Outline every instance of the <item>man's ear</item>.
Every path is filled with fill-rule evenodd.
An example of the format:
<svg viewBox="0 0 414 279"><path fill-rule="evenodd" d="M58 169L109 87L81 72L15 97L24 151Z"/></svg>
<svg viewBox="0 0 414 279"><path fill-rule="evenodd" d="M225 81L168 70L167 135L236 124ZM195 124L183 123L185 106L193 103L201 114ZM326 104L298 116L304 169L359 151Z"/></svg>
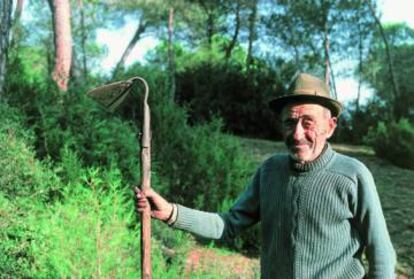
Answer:
<svg viewBox="0 0 414 279"><path fill-rule="evenodd" d="M328 120L328 124L327 139L328 139L332 136L337 126L337 117L332 117Z"/></svg>

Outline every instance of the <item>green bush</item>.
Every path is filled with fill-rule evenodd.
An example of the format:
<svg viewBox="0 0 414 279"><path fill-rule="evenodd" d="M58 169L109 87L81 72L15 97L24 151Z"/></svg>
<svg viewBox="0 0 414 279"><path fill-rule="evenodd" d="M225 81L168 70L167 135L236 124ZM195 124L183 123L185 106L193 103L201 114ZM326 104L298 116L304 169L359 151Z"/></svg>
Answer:
<svg viewBox="0 0 414 279"><path fill-rule="evenodd" d="M131 192L123 187L121 173L116 169L106 170L91 169L83 171L83 177L72 183L65 189L62 201L55 203L46 210L37 212L28 221L36 236L31 245L33 260L31 272L32 276L43 278L66 278L70 277L83 278L95 277L100 278L135 278L140 276L140 241L139 236L140 226L136 223L137 217ZM183 271L185 262L181 248L174 259L170 262L163 254L162 242L153 237L151 250L152 272L154 278L179 278ZM175 242L187 242L182 233L178 233ZM172 244L173 249L177 248Z"/></svg>
<svg viewBox="0 0 414 279"><path fill-rule="evenodd" d="M66 148L62 150L61 161L56 164L54 169L66 184L60 199L46 202L36 196L14 196L12 201L7 199L0 191L0 278L16 278L94 277L105 278L109 277L134 278L139 276L140 249L139 244L139 226L134 208L132 192L123 186L121 173L116 169L93 169L85 170L74 152ZM188 234L178 231L174 231L159 222L153 222L152 256L153 278L179 278L185 269L185 257L190 243ZM172 257L163 255L165 247L173 249L177 253ZM160 181L155 175L152 181ZM16 172L16 176L22 175Z"/></svg>
<svg viewBox="0 0 414 279"><path fill-rule="evenodd" d="M2 192L0 192L0 278L29 278L30 270L33 260L30 247L31 243L30 242L34 235L26 221L28 215L32 213L30 209L36 202L31 199L26 198L16 202L16 200L12 202L4 196Z"/></svg>
<svg viewBox="0 0 414 279"><path fill-rule="evenodd" d="M7 79L4 98L10 106L21 108L24 116L23 120L25 128L33 131L33 142L36 156L41 159L49 159L53 162L61 161L62 148L68 148L76 152L83 164L90 167L94 166L107 167L116 166L121 169L124 178L128 183L136 183L139 173L139 146L137 140L137 132L128 121L123 121L117 116L106 111L85 95L88 89L81 86L72 88L70 92L60 93L48 77L37 72L29 62L30 58L17 56L11 59L10 71ZM96 79L95 83L99 84L103 82Z"/></svg>
<svg viewBox="0 0 414 279"><path fill-rule="evenodd" d="M387 114L388 107L377 98L371 99L366 104L362 105L357 109L356 105L354 101L344 104L345 111L343 112L338 120L338 126L332 140L335 142L358 144L364 144L364 138L371 127L375 127L381 121L386 121L388 113Z"/></svg>
<svg viewBox="0 0 414 279"><path fill-rule="evenodd" d="M276 124L275 116L268 105L269 100L284 93L283 83L288 82L279 73L259 61L250 72L243 70L244 64L225 64L223 59L221 62L212 63L208 60L184 69L177 74L177 88L176 99L179 103L188 107L189 114L191 123L202 123L210 121L217 116L222 117L225 130L235 134L268 138L282 138ZM279 68L286 67L282 64Z"/></svg>
<svg viewBox="0 0 414 279"><path fill-rule="evenodd" d="M21 112L0 102L0 113L3 119L0 123L0 151L2 155L0 161L0 278L28 278L33 260L31 252L31 240L36 237L27 222L28 215L34 214L39 208L43 208L43 203L51 201L60 196L61 186L60 180L50 167L50 163L37 161L31 145L34 141L34 135L31 130L24 128L23 124L26 120Z"/></svg>
<svg viewBox="0 0 414 279"><path fill-rule="evenodd" d="M414 125L406 119L402 119L397 122L392 122L388 123L380 122L378 124L374 129L370 129L366 138L366 141L372 146L375 151L377 156L388 160L396 165L407 168L414 169Z"/></svg>
<svg viewBox="0 0 414 279"><path fill-rule="evenodd" d="M25 125L26 119L23 112L15 108L10 106L3 102L0 102L0 115L2 116L0 124L0 133L5 134L10 134L25 141L30 144L32 144L34 140L34 135L32 130L26 129Z"/></svg>
<svg viewBox="0 0 414 279"><path fill-rule="evenodd" d="M207 124L194 127L185 134L180 136L187 136L182 144L178 143L173 151L177 154L171 154L170 164L164 167L169 174L170 188L170 195L178 196L178 202L185 202L187 205L206 210L214 211L218 210L223 200L227 198L233 198L239 195L243 189L251 172L253 172L252 166L248 160L242 156L241 148L236 139L221 133L221 129L222 125L220 121L216 121ZM182 156L180 160L176 160L177 156Z"/></svg>
<svg viewBox="0 0 414 279"><path fill-rule="evenodd" d="M113 171L105 175L108 180L104 180L97 170L90 170L83 178L83 184L77 183L65 189L62 202L56 202L47 210L40 212L29 221L36 232L36 239L33 240L32 245L34 260L33 270L35 277L57 277L61 278L70 277L77 277L82 278L91 276L104 278L112 276L122 278L138 276L139 245L137 239L138 231L136 226L132 226L135 215L132 203L127 201L121 190L121 178L119 172Z"/></svg>
<svg viewBox="0 0 414 279"><path fill-rule="evenodd" d="M11 106L22 107L26 116L24 125L31 128L35 135L34 142L37 158L49 158L53 161L59 161L62 148L69 148L75 151L85 166L102 166L109 167L115 165L121 169L125 179L130 183L136 183L139 172L139 144L137 140L137 132L131 124L108 112L85 96L86 92L79 89L74 92L70 92L63 96L57 93L52 89L47 90L40 84L26 85L27 92L21 92L22 88L15 94L9 91L8 100Z"/></svg>
<svg viewBox="0 0 414 279"><path fill-rule="evenodd" d="M12 199L24 196L41 199L47 199L58 193L60 186L60 182L58 178L49 167L48 162L41 162L35 158L35 154L29 143L33 140L30 131L25 130L20 122L22 118L16 110L9 108L5 105L1 103L0 110L5 117L0 123L0 152L2 155L0 158L0 189L7 198Z"/></svg>

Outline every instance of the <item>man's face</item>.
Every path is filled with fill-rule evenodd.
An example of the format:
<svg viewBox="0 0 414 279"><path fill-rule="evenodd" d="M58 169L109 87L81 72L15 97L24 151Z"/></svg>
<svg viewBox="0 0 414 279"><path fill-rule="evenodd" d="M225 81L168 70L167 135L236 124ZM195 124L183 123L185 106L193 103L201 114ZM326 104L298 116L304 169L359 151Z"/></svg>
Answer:
<svg viewBox="0 0 414 279"><path fill-rule="evenodd" d="M301 163L309 162L314 160L319 156L323 149L328 138L331 137L336 127L336 117L331 117L330 111L326 108L317 104L295 104L284 107L281 114L282 120L282 129L284 140L291 156L296 160Z"/></svg>

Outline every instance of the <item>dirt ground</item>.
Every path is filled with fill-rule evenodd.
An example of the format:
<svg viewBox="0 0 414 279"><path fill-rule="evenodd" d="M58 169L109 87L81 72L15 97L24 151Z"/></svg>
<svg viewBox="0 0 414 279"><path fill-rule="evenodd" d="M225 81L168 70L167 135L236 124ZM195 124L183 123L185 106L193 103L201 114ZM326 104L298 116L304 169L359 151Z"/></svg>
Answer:
<svg viewBox="0 0 414 279"><path fill-rule="evenodd" d="M210 274L209 271L214 270L215 275L209 275L209 278L230 278L234 279L255 278L260 278L260 270L259 259L247 257L241 254L229 252L223 252L223 250L210 248L201 246L197 246L190 251L187 257L186 264L185 274L184 278L207 278L202 274Z"/></svg>

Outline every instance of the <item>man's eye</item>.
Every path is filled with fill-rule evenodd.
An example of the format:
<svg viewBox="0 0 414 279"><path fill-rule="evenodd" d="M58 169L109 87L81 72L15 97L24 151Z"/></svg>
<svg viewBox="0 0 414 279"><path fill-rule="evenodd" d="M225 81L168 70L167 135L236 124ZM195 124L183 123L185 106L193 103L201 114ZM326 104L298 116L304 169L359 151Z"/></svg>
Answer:
<svg viewBox="0 0 414 279"><path fill-rule="evenodd" d="M303 122L303 127L308 128L312 127L313 125L313 121L308 119L305 119Z"/></svg>

